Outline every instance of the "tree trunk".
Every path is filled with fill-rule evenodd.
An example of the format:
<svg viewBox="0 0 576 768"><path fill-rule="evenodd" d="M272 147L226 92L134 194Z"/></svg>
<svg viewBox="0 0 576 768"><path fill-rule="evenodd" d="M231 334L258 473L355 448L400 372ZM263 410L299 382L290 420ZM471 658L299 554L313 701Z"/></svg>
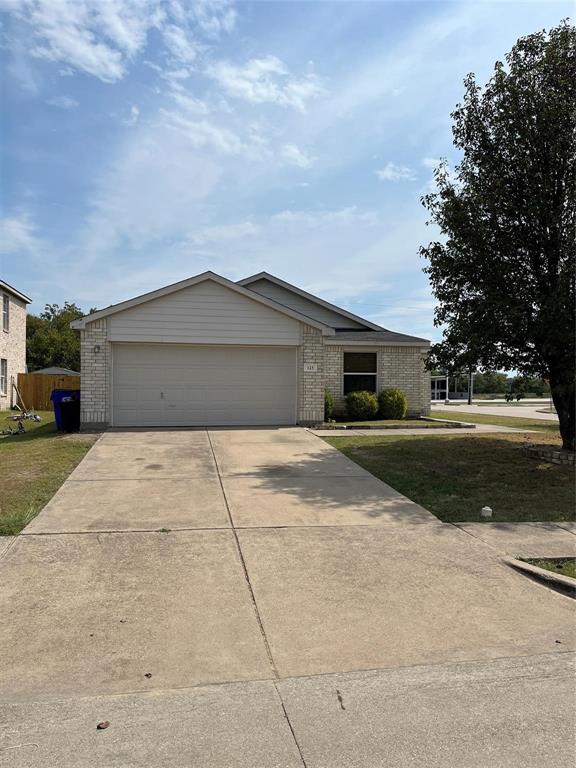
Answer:
<svg viewBox="0 0 576 768"><path fill-rule="evenodd" d="M551 370L550 375L550 384L552 399L558 415L560 432L562 439L562 449L572 451L576 450L576 411L574 374L571 372L567 374L563 371L559 373L555 371Z"/></svg>

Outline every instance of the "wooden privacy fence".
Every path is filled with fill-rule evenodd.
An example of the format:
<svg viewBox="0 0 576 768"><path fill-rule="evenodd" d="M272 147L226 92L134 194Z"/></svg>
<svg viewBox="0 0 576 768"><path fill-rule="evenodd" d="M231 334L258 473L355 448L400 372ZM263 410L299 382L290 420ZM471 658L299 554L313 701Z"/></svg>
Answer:
<svg viewBox="0 0 576 768"><path fill-rule="evenodd" d="M80 389L80 376L62 375L55 375L35 373L28 373L24 374L20 373L17 378L17 384L20 395L18 402L19 405L28 409L41 410L52 410L52 403L50 399L50 395L54 389Z"/></svg>

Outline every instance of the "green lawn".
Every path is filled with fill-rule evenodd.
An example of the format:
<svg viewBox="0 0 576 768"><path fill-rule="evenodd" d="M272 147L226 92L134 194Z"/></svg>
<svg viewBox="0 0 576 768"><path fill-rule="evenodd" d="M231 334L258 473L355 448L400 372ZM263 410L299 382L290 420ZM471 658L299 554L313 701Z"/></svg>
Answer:
<svg viewBox="0 0 576 768"><path fill-rule="evenodd" d="M521 433L482 433L462 435L434 435L427 433L419 436L393 436L325 437L324 439L371 473L447 522L479 521L481 508L486 505L493 508L495 522L530 521L564 521L574 519L574 471L570 468L538 461L521 453L521 444L535 436ZM540 432L537 442L557 444L555 432Z"/></svg>
<svg viewBox="0 0 576 768"><path fill-rule="evenodd" d="M551 559L527 559L526 562L538 567L566 576L573 578L576 578L576 558L567 558L562 559L558 558L553 558Z"/></svg>
<svg viewBox="0 0 576 768"><path fill-rule="evenodd" d="M453 411L448 411L432 409L431 415L435 418L456 421L462 421L477 424L486 424L512 427L521 429L551 432L559 434L558 421L540 420L522 416L502 416L485 414L469 413Z"/></svg>
<svg viewBox="0 0 576 768"><path fill-rule="evenodd" d="M56 433L52 412L38 412L43 421L39 423L24 421L27 435L0 437L0 486L2 490L0 497L0 535L15 535L30 522L49 500L86 453L94 441L95 435L61 434ZM0 417L0 431L16 424L5 418L10 413L1 412Z"/></svg>

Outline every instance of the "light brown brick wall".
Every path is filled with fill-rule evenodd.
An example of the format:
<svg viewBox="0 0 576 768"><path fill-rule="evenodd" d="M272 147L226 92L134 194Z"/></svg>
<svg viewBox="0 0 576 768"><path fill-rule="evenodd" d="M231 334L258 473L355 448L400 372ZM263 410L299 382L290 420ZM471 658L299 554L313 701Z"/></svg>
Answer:
<svg viewBox="0 0 576 768"><path fill-rule="evenodd" d="M7 392L5 396L0 393L0 411L9 409L15 402L16 398L11 384L12 380L17 384L17 374L26 372L26 304L16 297L7 292L10 302L9 331L5 332L2 327L2 319L1 315L3 290L0 290L0 358L7 359Z"/></svg>
<svg viewBox="0 0 576 768"><path fill-rule="evenodd" d="M325 345L321 330L303 324L301 345L298 350L298 422L302 424L317 424L324 420L324 387L329 387L334 395L337 411L344 412L343 385L343 347ZM110 407L111 345L108 341L107 320L103 319L89 323L81 333L82 385L81 416L83 426L103 427L110 423ZM410 347L355 347L349 351L376 351L378 364L378 390L393 386L401 388L407 394L410 416L427 415L430 411L430 377L424 370L422 349ZM317 370L308 372L304 370L306 362L317 366ZM94 350L95 346L101 347L97 354Z"/></svg>
<svg viewBox="0 0 576 768"><path fill-rule="evenodd" d="M84 428L95 427L106 427L110 421L110 385L111 363L111 346L107 338L107 319L101 319L87 324L86 328L81 332L81 421ZM99 352L94 351L96 346L100 347Z"/></svg>
<svg viewBox="0 0 576 768"><path fill-rule="evenodd" d="M298 424L317 424L322 422L324 417L324 369L323 338L320 330L303 324L302 329L302 343L298 351L299 376L298 381L299 390L298 397ZM314 372L306 372L304 368L306 363L314 364L318 369Z"/></svg>
<svg viewBox="0 0 576 768"><path fill-rule="evenodd" d="M356 346L348 348L340 346L332 346L328 343L325 347L324 356L325 381L334 396L336 413L342 416L345 412L345 401L343 393L343 359L344 351L363 352L377 352L377 391L390 387L398 387L404 391L408 400L408 416L430 415L430 374L424 370L423 358L424 354L421 347L389 346L391 347Z"/></svg>

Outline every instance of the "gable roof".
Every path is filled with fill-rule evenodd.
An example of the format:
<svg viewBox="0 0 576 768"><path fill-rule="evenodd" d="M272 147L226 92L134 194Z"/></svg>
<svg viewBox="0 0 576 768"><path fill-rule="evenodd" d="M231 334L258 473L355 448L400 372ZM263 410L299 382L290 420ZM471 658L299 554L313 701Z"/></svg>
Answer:
<svg viewBox="0 0 576 768"><path fill-rule="evenodd" d="M10 293L27 304L33 303L30 298L13 287L11 285L0 279L0 290Z"/></svg>
<svg viewBox="0 0 576 768"><path fill-rule="evenodd" d="M293 293L347 318L355 321L373 331L382 331L382 327L322 299L264 271L252 276L239 280L237 284L241 286L249 286L253 283L260 280L267 280Z"/></svg>
<svg viewBox="0 0 576 768"><path fill-rule="evenodd" d="M84 329L87 324L139 305L171 294L206 281L212 281L250 299L306 324L318 328L326 335L334 335L335 331L331 327L313 319L246 288L211 271L207 271L198 275L117 304L113 305L72 322L70 326L75 329Z"/></svg>

